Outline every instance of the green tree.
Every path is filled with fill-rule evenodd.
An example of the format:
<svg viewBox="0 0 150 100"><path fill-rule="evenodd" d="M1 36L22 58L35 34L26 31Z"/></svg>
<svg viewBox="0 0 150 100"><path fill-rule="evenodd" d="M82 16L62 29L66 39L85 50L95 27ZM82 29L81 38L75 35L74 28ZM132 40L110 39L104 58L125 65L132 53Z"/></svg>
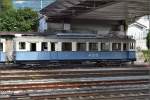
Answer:
<svg viewBox="0 0 150 100"><path fill-rule="evenodd" d="M28 32L37 30L38 22L38 17L37 12L30 10L32 9L26 8L24 9L19 9L17 10L11 9L1 13L0 16L0 31L6 31L21 32Z"/></svg>
<svg viewBox="0 0 150 100"><path fill-rule="evenodd" d="M13 8L12 0L0 0L0 11L5 11Z"/></svg>
<svg viewBox="0 0 150 100"><path fill-rule="evenodd" d="M150 48L150 30L149 32L146 39L147 41L147 46L149 50Z"/></svg>

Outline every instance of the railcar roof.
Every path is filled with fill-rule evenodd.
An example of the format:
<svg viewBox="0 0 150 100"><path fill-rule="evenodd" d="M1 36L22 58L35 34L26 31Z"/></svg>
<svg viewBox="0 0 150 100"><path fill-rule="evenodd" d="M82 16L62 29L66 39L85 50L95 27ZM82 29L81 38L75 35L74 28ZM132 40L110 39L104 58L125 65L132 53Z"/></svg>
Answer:
<svg viewBox="0 0 150 100"><path fill-rule="evenodd" d="M49 35L53 35L53 33L49 33L47 32L43 33L39 32L0 32L0 36L14 36L18 34L23 35L37 35L41 36L44 35L42 36Z"/></svg>
<svg viewBox="0 0 150 100"><path fill-rule="evenodd" d="M99 39L106 40L122 40L131 41L135 41L135 40L128 36L102 36L96 35L98 36L89 37L91 36L79 36L81 37L77 36L58 36L53 38L66 39L80 39L85 40L83 39L95 40Z"/></svg>
<svg viewBox="0 0 150 100"><path fill-rule="evenodd" d="M0 36L6 36L4 37L11 36L15 36L13 37L18 36L36 36L41 37L39 36L44 37L56 38L65 39L79 39L77 38L82 39L122 39L127 40L125 39L132 40L133 40L132 37L126 36L127 35L108 34L105 35L103 34L86 33L51 33L47 32L43 33L37 32L0 32Z"/></svg>

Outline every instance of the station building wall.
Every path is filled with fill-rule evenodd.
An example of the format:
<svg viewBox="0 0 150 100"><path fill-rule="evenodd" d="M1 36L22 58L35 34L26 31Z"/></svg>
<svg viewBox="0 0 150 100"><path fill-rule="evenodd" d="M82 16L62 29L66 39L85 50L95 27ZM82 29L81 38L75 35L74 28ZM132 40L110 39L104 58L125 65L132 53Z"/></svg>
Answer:
<svg viewBox="0 0 150 100"><path fill-rule="evenodd" d="M119 31L121 30L120 27L121 26L119 22L117 21L97 21L93 20L95 21L91 20L74 20L69 23L53 23L49 22L48 25L48 31L58 31L56 32L64 30L72 32L85 33L90 33L103 34L107 34L111 32L112 31Z"/></svg>

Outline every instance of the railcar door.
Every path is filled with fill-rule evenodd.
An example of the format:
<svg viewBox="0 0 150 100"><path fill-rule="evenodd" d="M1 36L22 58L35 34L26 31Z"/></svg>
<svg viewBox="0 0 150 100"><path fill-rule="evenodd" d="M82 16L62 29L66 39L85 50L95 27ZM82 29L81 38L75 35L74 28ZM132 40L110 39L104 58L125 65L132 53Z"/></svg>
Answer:
<svg viewBox="0 0 150 100"><path fill-rule="evenodd" d="M14 58L14 53L13 55L14 51L14 47L13 38L7 38L5 43L6 43L5 49L6 51L6 62L9 62L7 63L12 62L13 62Z"/></svg>

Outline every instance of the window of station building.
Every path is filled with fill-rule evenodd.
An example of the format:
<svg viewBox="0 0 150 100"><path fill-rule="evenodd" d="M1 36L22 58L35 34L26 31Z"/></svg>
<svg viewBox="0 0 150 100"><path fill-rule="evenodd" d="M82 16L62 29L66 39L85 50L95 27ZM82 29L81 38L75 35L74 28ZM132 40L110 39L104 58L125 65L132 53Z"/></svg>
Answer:
<svg viewBox="0 0 150 100"><path fill-rule="evenodd" d="M135 45L134 47L134 43L130 43L130 49L134 49Z"/></svg>
<svg viewBox="0 0 150 100"><path fill-rule="evenodd" d="M30 51L36 51L36 43L31 43L30 46Z"/></svg>
<svg viewBox="0 0 150 100"><path fill-rule="evenodd" d="M110 43L101 43L101 51L109 51L110 49Z"/></svg>
<svg viewBox="0 0 150 100"><path fill-rule="evenodd" d="M55 48L56 42L51 42L51 51L55 51Z"/></svg>
<svg viewBox="0 0 150 100"><path fill-rule="evenodd" d="M62 43L62 51L72 51L72 43L67 42L63 42L65 43Z"/></svg>
<svg viewBox="0 0 150 100"><path fill-rule="evenodd" d="M41 51L48 51L48 43L46 42L42 42L41 47Z"/></svg>
<svg viewBox="0 0 150 100"><path fill-rule="evenodd" d="M123 43L123 51L127 51L128 49L128 43Z"/></svg>
<svg viewBox="0 0 150 100"><path fill-rule="evenodd" d="M89 51L98 51L98 43L89 43Z"/></svg>
<svg viewBox="0 0 150 100"><path fill-rule="evenodd" d="M77 43L77 51L86 51L86 43Z"/></svg>
<svg viewBox="0 0 150 100"><path fill-rule="evenodd" d="M19 49L26 49L26 43L24 42L19 42Z"/></svg>
<svg viewBox="0 0 150 100"><path fill-rule="evenodd" d="M3 51L3 43L0 43L0 51Z"/></svg>
<svg viewBox="0 0 150 100"><path fill-rule="evenodd" d="M112 43L112 50L115 51L121 51L121 43Z"/></svg>

